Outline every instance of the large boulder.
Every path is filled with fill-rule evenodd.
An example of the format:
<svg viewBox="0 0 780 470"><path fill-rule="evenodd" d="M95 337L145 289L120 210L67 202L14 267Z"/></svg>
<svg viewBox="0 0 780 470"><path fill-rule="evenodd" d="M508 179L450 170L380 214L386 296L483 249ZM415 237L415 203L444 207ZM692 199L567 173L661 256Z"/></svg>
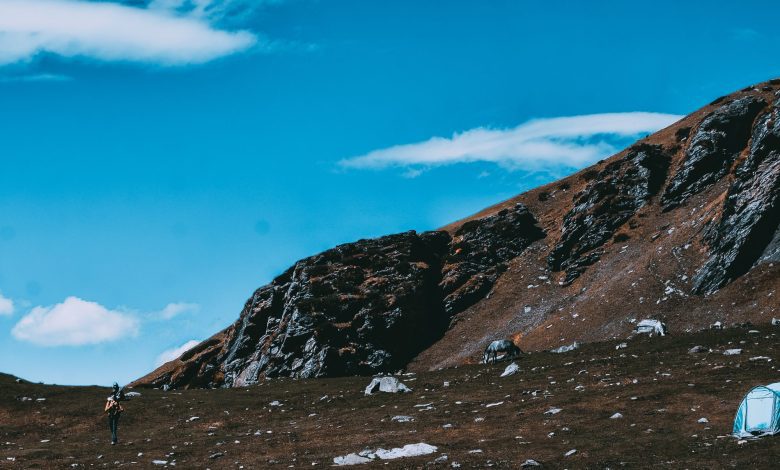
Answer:
<svg viewBox="0 0 780 470"><path fill-rule="evenodd" d="M411 392L411 389L394 377L390 376L383 376L381 377L374 377L367 387L365 388L364 395L371 395L379 392L392 393L402 393Z"/></svg>

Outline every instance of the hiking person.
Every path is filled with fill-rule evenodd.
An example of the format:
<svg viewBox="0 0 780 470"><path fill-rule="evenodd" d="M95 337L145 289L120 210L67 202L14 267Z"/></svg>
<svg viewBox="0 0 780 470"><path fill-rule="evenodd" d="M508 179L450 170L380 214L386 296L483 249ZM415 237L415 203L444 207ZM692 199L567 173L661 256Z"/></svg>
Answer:
<svg viewBox="0 0 780 470"><path fill-rule="evenodd" d="M119 418L124 409L119 402L124 398L124 393L120 389L117 383L114 383L112 389L112 393L108 398L104 409L104 413L108 414L109 427L111 432L111 445L115 445L117 442L117 431Z"/></svg>

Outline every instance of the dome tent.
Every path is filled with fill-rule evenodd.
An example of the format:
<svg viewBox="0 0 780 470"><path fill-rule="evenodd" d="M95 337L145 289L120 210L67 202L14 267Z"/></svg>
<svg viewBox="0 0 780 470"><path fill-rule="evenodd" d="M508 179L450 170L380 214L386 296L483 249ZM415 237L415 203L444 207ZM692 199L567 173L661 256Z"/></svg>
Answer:
<svg viewBox="0 0 780 470"><path fill-rule="evenodd" d="M740 404L733 424L733 434L738 437L757 435L772 435L780 433L780 382L764 386L756 386L747 393Z"/></svg>

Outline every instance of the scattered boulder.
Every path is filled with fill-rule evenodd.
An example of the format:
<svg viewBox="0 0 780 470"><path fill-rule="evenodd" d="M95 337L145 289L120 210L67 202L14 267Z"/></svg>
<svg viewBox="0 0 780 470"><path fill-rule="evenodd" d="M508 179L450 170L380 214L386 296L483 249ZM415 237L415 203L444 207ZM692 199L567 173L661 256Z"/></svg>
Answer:
<svg viewBox="0 0 780 470"><path fill-rule="evenodd" d="M646 319L639 322L636 326L634 330L634 334L647 334L652 335L656 334L660 336L665 336L667 332L667 328L665 324L658 320L650 319Z"/></svg>
<svg viewBox="0 0 780 470"><path fill-rule="evenodd" d="M705 347L700 345L693 346L695 347L690 348L688 352L689 354L693 354L704 353L709 351L709 349Z"/></svg>
<svg viewBox="0 0 780 470"><path fill-rule="evenodd" d="M740 355L742 351L743 350L738 348L734 348L732 349L728 349L724 351L723 355L729 356L734 355Z"/></svg>
<svg viewBox="0 0 780 470"><path fill-rule="evenodd" d="M396 416L392 416L391 421L400 423L413 422L414 418L410 416L403 415L400 415Z"/></svg>
<svg viewBox="0 0 780 470"><path fill-rule="evenodd" d="M521 464L521 468L526 468L541 467L541 464L535 460L531 459L527 459Z"/></svg>
<svg viewBox="0 0 780 470"><path fill-rule="evenodd" d="M551 350L550 352L555 353L564 353L569 352L575 350L579 348L579 344L578 342L574 342L574 343L556 348Z"/></svg>
<svg viewBox="0 0 780 470"><path fill-rule="evenodd" d="M377 377L373 378L370 384L366 388L363 395L371 395L378 392L395 393L403 392L404 393L413 391L396 378L391 376L384 376L382 377Z"/></svg>
<svg viewBox="0 0 780 470"><path fill-rule="evenodd" d="M504 377L512 375L516 373L520 370L520 368L517 364L513 362L507 366L500 376L500 377Z"/></svg>

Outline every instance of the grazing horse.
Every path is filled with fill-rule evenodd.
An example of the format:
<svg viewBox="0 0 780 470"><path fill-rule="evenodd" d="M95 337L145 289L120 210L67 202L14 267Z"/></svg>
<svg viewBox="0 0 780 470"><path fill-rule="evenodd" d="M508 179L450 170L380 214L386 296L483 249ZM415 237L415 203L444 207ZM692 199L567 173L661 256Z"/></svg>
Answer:
<svg viewBox="0 0 780 470"><path fill-rule="evenodd" d="M483 354L483 363L489 363L492 356L492 362L495 363L497 358L498 353L506 353L505 357L512 358L519 356L522 352L519 347L514 344L511 340L495 340L487 346Z"/></svg>

